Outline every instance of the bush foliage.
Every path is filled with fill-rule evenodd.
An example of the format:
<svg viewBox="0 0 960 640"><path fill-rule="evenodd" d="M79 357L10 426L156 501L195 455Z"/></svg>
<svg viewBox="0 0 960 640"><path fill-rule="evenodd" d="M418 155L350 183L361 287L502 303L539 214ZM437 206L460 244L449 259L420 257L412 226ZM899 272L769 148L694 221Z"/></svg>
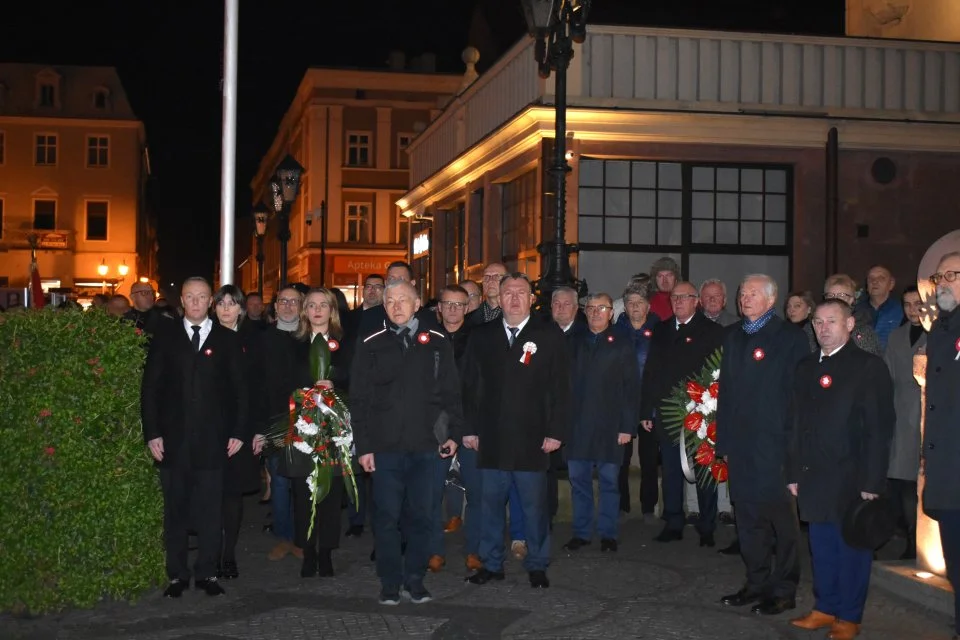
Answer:
<svg viewBox="0 0 960 640"><path fill-rule="evenodd" d="M92 606L98 599L128 599L159 583L163 579L162 502L157 476L146 454L140 429L139 394L146 339L133 326L99 312L45 310L0 314L0 485L3 497L0 520L0 610L27 615L72 606Z"/></svg>

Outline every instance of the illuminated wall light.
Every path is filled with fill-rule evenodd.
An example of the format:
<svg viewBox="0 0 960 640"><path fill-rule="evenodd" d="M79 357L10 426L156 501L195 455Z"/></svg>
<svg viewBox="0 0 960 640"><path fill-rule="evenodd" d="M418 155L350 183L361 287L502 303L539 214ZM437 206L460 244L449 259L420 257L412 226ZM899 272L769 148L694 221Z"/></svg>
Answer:
<svg viewBox="0 0 960 640"><path fill-rule="evenodd" d="M934 577L933 573L926 571L920 571L913 574L918 578L925 580L928 580Z"/></svg>

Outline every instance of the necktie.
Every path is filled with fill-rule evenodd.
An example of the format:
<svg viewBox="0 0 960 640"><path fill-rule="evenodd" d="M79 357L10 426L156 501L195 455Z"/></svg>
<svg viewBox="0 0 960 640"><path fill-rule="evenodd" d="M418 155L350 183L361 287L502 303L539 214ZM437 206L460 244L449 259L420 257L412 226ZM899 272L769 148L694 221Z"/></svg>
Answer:
<svg viewBox="0 0 960 640"><path fill-rule="evenodd" d="M519 328L517 327L507 327L510 334L509 339L508 337L509 346L512 347L515 341Z"/></svg>
<svg viewBox="0 0 960 640"><path fill-rule="evenodd" d="M401 340L404 350L408 349L410 345L410 327L404 327L398 334Z"/></svg>
<svg viewBox="0 0 960 640"><path fill-rule="evenodd" d="M201 325L192 325L191 328L193 332L192 339L192 343L195 351L200 351L200 333Z"/></svg>
<svg viewBox="0 0 960 640"><path fill-rule="evenodd" d="M822 355L821 358L820 363L823 363L831 357L830 355Z"/></svg>

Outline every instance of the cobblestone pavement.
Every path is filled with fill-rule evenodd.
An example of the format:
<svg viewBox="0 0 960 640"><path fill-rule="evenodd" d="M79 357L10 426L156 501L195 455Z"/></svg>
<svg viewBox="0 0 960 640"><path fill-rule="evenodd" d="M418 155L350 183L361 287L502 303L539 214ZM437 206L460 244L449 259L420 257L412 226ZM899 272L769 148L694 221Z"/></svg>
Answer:
<svg viewBox="0 0 960 640"><path fill-rule="evenodd" d="M224 583L228 595L213 599L192 590L179 600L165 600L155 591L134 604L106 603L88 611L74 611L32 620L0 619L0 639L75 640L135 638L146 640L201 640L428 639L492 638L554 640L566 639L801 640L826 637L824 632L801 632L788 625L789 613L776 618L759 618L747 610L726 608L717 603L719 596L739 589L743 575L741 559L722 556L713 549L699 548L696 533L687 527L685 540L664 545L651 541L660 528L629 519L622 527L620 552L601 555L597 543L572 555L560 549L570 532L568 525L558 524L553 537L554 560L549 572L552 585L548 590L531 590L517 561L507 562L507 580L479 587L463 583L464 571L460 554L461 534L448 535L448 567L426 581L436 600L427 604L384 607L377 604L378 584L372 563L367 560L373 540L368 532L360 539L347 539L334 557L337 574L334 578L301 579L296 558L271 563L264 558L274 539L259 532L265 509L252 502L238 553L241 578ZM871 592L861 638L868 640L946 640L951 637L950 620L876 589ZM812 607L809 563L805 565L795 616ZM717 535L719 547L731 541L734 529L722 526Z"/></svg>

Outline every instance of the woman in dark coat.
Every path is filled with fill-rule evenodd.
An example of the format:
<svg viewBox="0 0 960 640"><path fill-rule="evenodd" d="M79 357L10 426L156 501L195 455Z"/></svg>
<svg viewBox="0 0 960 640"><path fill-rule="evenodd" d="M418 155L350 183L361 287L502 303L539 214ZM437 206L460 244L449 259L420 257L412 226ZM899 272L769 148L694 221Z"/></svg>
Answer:
<svg viewBox="0 0 960 640"><path fill-rule="evenodd" d="M260 491L259 452L254 452L254 437L251 432L244 440L244 446L234 456L230 457L226 466L223 490L223 541L218 576L224 579L239 578L235 552L243 514L243 496ZM214 298L215 318L220 325L237 332L244 355L244 377L250 398L257 388L252 356L248 355L257 329L244 319L244 293L234 285L225 285L219 289Z"/></svg>
<svg viewBox="0 0 960 640"><path fill-rule="evenodd" d="M291 449L290 454L283 452L279 472L291 478L294 509L295 545L303 549L302 577L334 575L331 552L339 547L341 507L345 481L340 470L336 469L328 495L316 505L314 512L310 514L312 497L305 478L312 472L312 463L296 464L295 456L303 456ZM296 360L297 370L308 369L311 343L318 339L327 341L330 348L331 367L326 380L310 380L305 386L319 384L345 393L348 387L351 347L350 342L344 339L336 296L329 290L324 288L314 288L305 297L301 316L300 327L294 335L298 340ZM308 540L307 534L313 520L313 532ZM285 464L288 460L294 464Z"/></svg>

